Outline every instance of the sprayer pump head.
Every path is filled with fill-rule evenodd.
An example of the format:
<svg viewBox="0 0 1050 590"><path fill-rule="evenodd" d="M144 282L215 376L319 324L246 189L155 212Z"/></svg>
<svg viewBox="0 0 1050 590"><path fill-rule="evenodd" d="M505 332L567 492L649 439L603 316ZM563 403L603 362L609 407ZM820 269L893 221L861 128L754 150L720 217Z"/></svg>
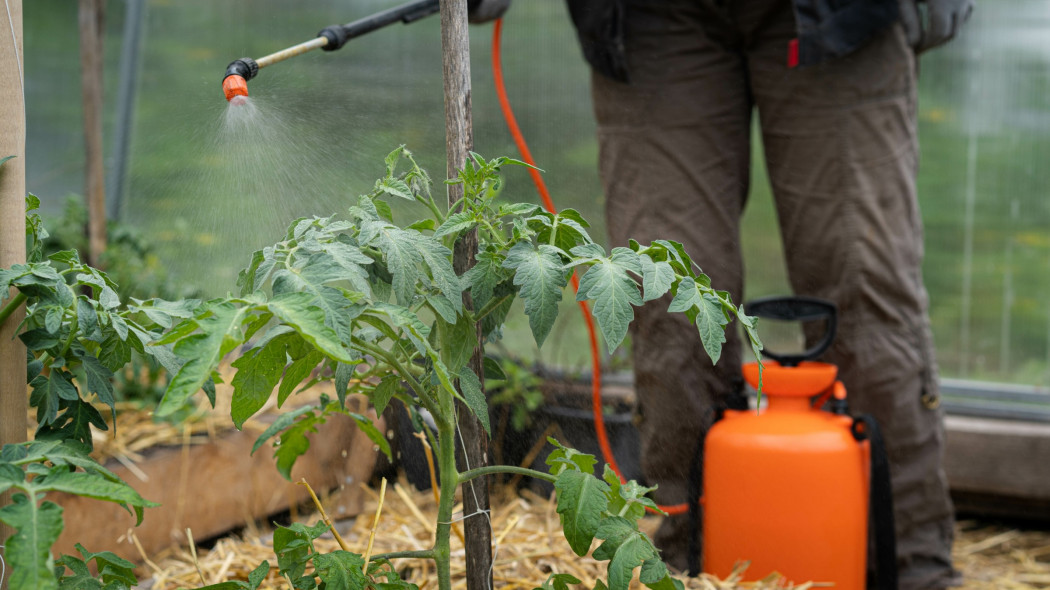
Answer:
<svg viewBox="0 0 1050 590"><path fill-rule="evenodd" d="M248 96L247 81L253 78L258 72L259 67L255 60L245 57L234 61L229 64L225 73L222 86L225 96L228 101L232 101L236 96Z"/></svg>

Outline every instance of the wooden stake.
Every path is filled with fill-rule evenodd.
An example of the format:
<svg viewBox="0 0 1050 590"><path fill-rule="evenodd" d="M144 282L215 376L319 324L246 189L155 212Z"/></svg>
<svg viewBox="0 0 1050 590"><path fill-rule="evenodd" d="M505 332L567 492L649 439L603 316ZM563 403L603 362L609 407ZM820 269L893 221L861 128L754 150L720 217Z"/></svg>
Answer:
<svg viewBox="0 0 1050 590"><path fill-rule="evenodd" d="M88 212L89 262L94 265L99 265L99 257L106 248L106 217L104 175L104 157L102 137L103 93L103 82L104 0L79 0L79 19L83 113L85 144L85 196Z"/></svg>
<svg viewBox="0 0 1050 590"><path fill-rule="evenodd" d="M442 39L446 132L447 178L455 178L465 165L473 144L471 112L471 90L467 0L442 0L440 6ZM463 484L466 567L467 590L488 590L492 588L492 529L488 517L480 515L490 510L487 478L478 478ZM465 405L459 404L459 425L464 445L461 457L472 469L487 464L488 438L479 421ZM453 264L457 274L461 274L474 265L478 243L476 231L472 231L457 242L454 251ZM479 325L477 334L478 342L468 366L483 382L483 342ZM449 185L448 196L450 206L463 195L463 185ZM464 302L468 309L473 309L469 292L464 292Z"/></svg>
<svg viewBox="0 0 1050 590"><path fill-rule="evenodd" d="M0 10L0 159L10 156L17 156L0 166L0 268L8 268L25 262L25 139L26 133L23 96L22 39L22 0L7 0ZM26 351L24 345L16 336L16 329L24 316L24 306L14 312L0 327L0 445L25 441L27 424L26 367ZM14 532L5 525L0 525L0 545ZM10 494L0 495L0 506L9 504ZM0 587L6 587L6 581L0 581ZM4 295L13 297L13 291ZM5 568L9 576L11 568Z"/></svg>

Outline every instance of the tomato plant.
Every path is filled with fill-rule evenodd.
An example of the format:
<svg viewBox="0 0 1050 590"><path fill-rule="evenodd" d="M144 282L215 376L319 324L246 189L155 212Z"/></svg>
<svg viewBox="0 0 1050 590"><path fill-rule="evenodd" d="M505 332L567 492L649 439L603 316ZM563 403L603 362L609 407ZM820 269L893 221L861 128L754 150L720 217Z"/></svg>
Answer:
<svg viewBox="0 0 1050 590"><path fill-rule="evenodd" d="M128 364L134 349L172 372L178 371L182 363L168 347L151 345L178 317L192 317L199 300L172 302L157 299L122 303L113 283L105 273L81 262L75 250L65 250L43 257L41 242L47 235L34 211L40 204L31 194L27 199L27 263L0 270L0 322L7 321L24 302L26 306L19 337L27 347L27 375L31 392L28 403L36 410L37 426L34 442L5 445L0 452L0 492L13 490L12 502L0 508L0 520L15 531L4 543L5 565L11 568L10 589L54 589L60 581L49 549L63 529L63 509L53 501L43 499L44 492L66 492L122 504L142 520L143 509L154 505L88 455L92 445L91 429L107 430L107 424L93 401L114 408L113 373ZM115 571L116 557L109 553L91 554L85 551L83 560L68 556L58 562L60 572L93 559ZM111 581L106 573L106 583L127 584L123 572ZM62 579L75 587L80 574ZM5 302L11 287L16 288L16 295ZM213 386L205 389L214 395Z"/></svg>
<svg viewBox="0 0 1050 590"><path fill-rule="evenodd" d="M232 416L238 426L261 408L276 389L278 406L298 389L331 379L337 397L284 415L259 437L255 447L276 436L276 464L286 478L295 459L309 448L308 434L333 413L351 414L386 452L386 442L365 417L348 411L343 403L348 390L367 395L380 412L394 396L410 408L428 410L437 428L429 433L441 470L436 542L431 549L376 556L434 559L441 590L449 589L449 535L454 493L458 484L495 472L519 472L553 482L558 495L558 510L571 548L584 556L595 538L603 540L592 556L610 562L606 585L614 590L625 590L635 568L641 567L641 581L654 589L681 587L667 572L652 541L637 528L637 521L653 503L644 496L649 490L606 471L601 479L592 474L595 458L561 446L549 456L550 473L505 466L479 466L458 473L455 458L457 427L456 399L464 402L489 430L487 401L478 378L466 364L477 345L478 330L487 339L497 338L514 298L521 298L537 345L542 345L554 323L570 273L582 272L577 299L590 301L606 345L612 350L624 340L636 306L672 292L671 312L685 313L696 325L705 350L717 362L728 323L735 317L743 326L757 352L761 347L753 318L734 306L728 293L716 290L678 242L660 241L607 250L589 237L586 221L573 209L551 214L532 204L499 204L503 167L524 164L508 158L484 159L475 154L452 183L463 184L464 196L447 214L433 199L430 179L403 146L387 156L385 175L349 209L347 219L305 217L292 222L283 240L256 252L239 278L240 294L207 302L198 314L178 324L156 343L174 345L175 354L190 359L173 378L157 413L171 413L213 377L218 361L237 346L253 343L234 365ZM333 558L352 570L361 558L352 554L323 556L297 543L300 558L279 566L297 588L313 588ZM476 265L458 277L453 269L452 250L457 238L474 229L480 239ZM431 216L403 227L395 223L387 198L418 202ZM309 546L310 530L288 532ZM313 573L306 573L302 560L313 559ZM463 304L463 293L469 293L474 311ZM563 586L566 577L549 581Z"/></svg>
<svg viewBox="0 0 1050 590"><path fill-rule="evenodd" d="M625 337L636 306L672 293L669 311L685 313L696 326L705 350L717 362L728 323L738 319L756 352L761 348L754 319L735 306L726 292L716 290L679 243L663 240L607 250L589 237L587 222L574 210L550 213L535 205L499 203L503 167L525 165L509 158L486 160L475 154L451 184L463 184L464 197L446 211L432 198L430 178L402 146L385 157L385 175L350 208L346 217L311 217L294 220L282 240L256 252L238 278L239 294L206 301L135 301L122 306L103 274L81 264L73 252L0 272L0 291L15 285L20 294L3 309L29 298L26 339L37 363L50 368L34 378L34 402L42 421L38 436L55 430L75 439L98 421L72 386L75 366L84 370L87 390L107 402L110 372L128 360L129 347L151 355L168 369L171 379L156 414L173 415L198 390L213 395L219 362L232 351L249 346L233 363L231 417L238 428L275 394L280 407L290 396L321 381L332 381L335 396L281 415L256 441L254 451L273 438L276 467L287 478L295 460L309 449L309 435L332 414L350 414L381 450L389 454L388 443L368 418L345 407L347 392L365 394L379 413L395 397L413 411L427 410L437 428L427 432L441 472L435 541L430 549L374 555L367 566L362 556L343 551L321 554L312 544L327 525L279 527L273 537L278 569L297 588L409 588L388 565L389 559L410 557L434 560L441 590L450 589L449 541L454 494L459 484L498 472L521 473L554 483L558 510L570 548L582 557L599 538L593 558L609 561L607 578L597 587L626 590L636 568L643 583L657 590L683 587L670 576L650 538L636 527L646 508L655 508L644 487L607 472L594 476L595 458L557 444L547 460L550 472L507 466L474 466L456 470L457 401L464 403L488 431L488 403L479 378L467 365L479 338L497 339L514 299L521 298L537 345L543 345L557 317L560 302L572 272L581 272L578 300L589 300L607 348L615 349ZM33 485L48 483L72 466L98 475L97 468L41 455L36 468L14 471L32 455L36 441L0 463L0 473L29 494L14 506L35 505ZM476 230L479 240L475 266L460 275L453 270L452 249L464 233ZM430 216L405 226L395 223L388 198L414 202ZM109 556L82 551L83 559L67 556L59 561L75 573L60 579L78 581L86 561ZM209 588L257 588L269 566L265 562L245 581L225 582ZM42 537L34 545L41 580L51 583L44 570L52 565ZM543 587L560 588L580 582L567 574L552 574Z"/></svg>

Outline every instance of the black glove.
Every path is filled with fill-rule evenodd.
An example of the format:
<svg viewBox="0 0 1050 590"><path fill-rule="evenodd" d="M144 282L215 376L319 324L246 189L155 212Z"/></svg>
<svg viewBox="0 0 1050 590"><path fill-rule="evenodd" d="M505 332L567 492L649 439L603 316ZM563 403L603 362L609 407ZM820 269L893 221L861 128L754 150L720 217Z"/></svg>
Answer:
<svg viewBox="0 0 1050 590"><path fill-rule="evenodd" d="M944 44L953 39L971 15L975 5L975 0L900 0L901 20L909 42L917 54Z"/></svg>
<svg viewBox="0 0 1050 590"><path fill-rule="evenodd" d="M509 6L511 0L469 0L468 4L469 18L469 22L476 24L485 23L500 18L505 12Z"/></svg>

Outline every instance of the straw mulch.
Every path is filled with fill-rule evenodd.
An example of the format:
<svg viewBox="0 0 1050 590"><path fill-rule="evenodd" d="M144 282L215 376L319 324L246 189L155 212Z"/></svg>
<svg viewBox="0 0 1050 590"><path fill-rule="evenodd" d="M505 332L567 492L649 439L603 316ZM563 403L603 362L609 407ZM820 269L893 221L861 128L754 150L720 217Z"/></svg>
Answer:
<svg viewBox="0 0 1050 590"><path fill-rule="evenodd" d="M530 590L540 585L551 572L570 573L592 588L596 577L605 577L604 564L574 555L562 536L554 501L525 491L520 497L504 491L494 494L492 516L493 535L496 542L494 578L496 588ZM1050 588L1050 532L1020 530L970 521L958 522L954 553L956 565L965 575L963 588L977 590L1030 590ZM263 585L264 589L290 588L286 580L277 577L276 560L267 536L253 530L245 540L229 537L219 540L210 551L199 550L196 561L186 548L151 561L143 574L154 576L141 587L162 590L196 587L233 579L247 580L247 574L265 559L271 564L270 576ZM388 488L382 507L373 553L430 547L437 504L430 492L418 492L401 482ZM743 583L737 577L722 581L707 575L696 578L682 578L688 590L803 590L825 586L811 583L793 585L775 575L761 582ZM378 494L369 488L372 498L365 512L354 520L335 524L351 551L364 554L378 503ZM401 574L424 590L437 588L432 564L425 560L400 559L393 563ZM461 542L453 535L453 588L465 589L464 556ZM319 552L338 550L336 541L327 536L315 542ZM644 519L642 528L651 534L660 521L656 517ZM314 523L321 517L315 515L305 522Z"/></svg>
<svg viewBox="0 0 1050 590"><path fill-rule="evenodd" d="M520 496L497 492L493 497L492 526L496 547L494 558L494 585L499 588L531 590L543 583L551 572L572 574L592 588L597 577L605 578L605 563L575 556L563 537L554 501L526 491ZM210 552L198 552L196 561L189 549L183 549L149 563L146 574L154 577L142 587L163 590L197 587L233 579L246 580L249 572L267 559L271 566L270 574L262 589L289 589L287 580L278 578L274 553L267 537L252 533L244 540L230 537L219 540ZM430 492L418 492L401 482L388 489L382 507L373 554L391 551L424 549L431 546L437 505ZM805 590L824 586L810 583L793 585L775 575L760 582L740 583L738 576L721 581L706 574L697 578L683 578L688 590ZM355 520L335 524L350 550L364 554L378 503L377 492L369 489L372 499L365 512ZM394 565L404 578L419 585L422 590L433 589L437 587L433 565L425 560L395 560ZM454 534L452 541L453 588L466 588L463 545ZM316 542L317 549L322 552L340 549L335 539L323 538ZM659 523L658 518L645 518L642 529L651 533ZM316 522L320 516L313 516L308 522ZM463 519L458 511L455 518Z"/></svg>
<svg viewBox="0 0 1050 590"><path fill-rule="evenodd" d="M953 554L956 566L964 575L964 588L976 590L1029 590L1050 588L1050 530L1020 530L998 525L991 525L973 521L960 521L957 525L957 531Z"/></svg>

